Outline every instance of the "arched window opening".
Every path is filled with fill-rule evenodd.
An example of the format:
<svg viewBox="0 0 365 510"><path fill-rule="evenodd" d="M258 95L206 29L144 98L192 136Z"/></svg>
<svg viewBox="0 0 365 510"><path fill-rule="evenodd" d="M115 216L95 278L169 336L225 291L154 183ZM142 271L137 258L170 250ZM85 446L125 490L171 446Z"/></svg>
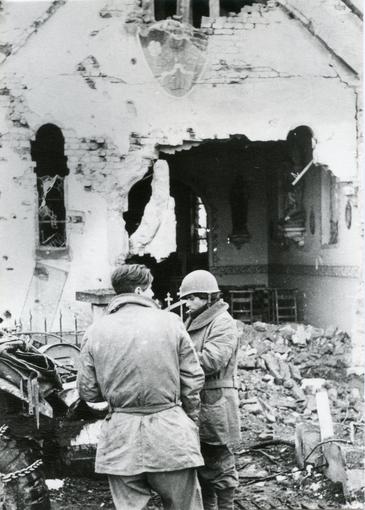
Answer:
<svg viewBox="0 0 365 510"><path fill-rule="evenodd" d="M293 165L293 170L296 172L301 172L310 162L313 158L313 148L314 142L312 130L308 126L299 126L288 133L287 140L288 151Z"/></svg>
<svg viewBox="0 0 365 510"><path fill-rule="evenodd" d="M39 246L50 248L62 248L66 247L66 213L64 191L64 182L65 176L69 173L66 165L67 159L64 154L64 138L60 129L56 126L52 124L45 124L38 131L34 142L31 142L31 152L32 160L36 162L35 171L37 178L38 204L38 216Z"/></svg>

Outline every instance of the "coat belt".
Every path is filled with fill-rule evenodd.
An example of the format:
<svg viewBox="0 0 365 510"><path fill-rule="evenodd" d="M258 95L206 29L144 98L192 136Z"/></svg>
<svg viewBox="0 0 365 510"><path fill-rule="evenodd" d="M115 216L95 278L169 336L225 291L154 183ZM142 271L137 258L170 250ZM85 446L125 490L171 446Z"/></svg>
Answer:
<svg viewBox="0 0 365 510"><path fill-rule="evenodd" d="M106 419L110 419L112 413L121 413L128 414L145 415L154 414L174 407L180 404L176 402L169 402L169 403L149 405L144 406L126 407L115 407L109 406L109 410Z"/></svg>
<svg viewBox="0 0 365 510"><path fill-rule="evenodd" d="M218 375L219 376L210 376L206 377L205 383L204 385L204 389L209 389L230 388L238 388L238 382L236 377L235 376L227 377L222 377Z"/></svg>

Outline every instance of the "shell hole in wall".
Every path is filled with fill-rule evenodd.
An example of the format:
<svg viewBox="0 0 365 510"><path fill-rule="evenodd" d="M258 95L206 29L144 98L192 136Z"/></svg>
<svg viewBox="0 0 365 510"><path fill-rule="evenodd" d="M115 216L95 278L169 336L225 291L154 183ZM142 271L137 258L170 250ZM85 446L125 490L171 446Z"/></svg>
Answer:
<svg viewBox="0 0 365 510"><path fill-rule="evenodd" d="M163 300L168 292L176 293L183 273L198 268L208 268L208 247L207 212L202 199L186 184L171 177L170 184L170 193L175 202L175 211L177 222L176 238L177 242L177 251L161 262L157 263L155 259L147 254L140 256L134 255L127 258L127 263L142 263L151 269L154 276L153 288L155 295L158 299ZM128 210L124 215L127 231L129 236L135 232L142 220L144 209L151 196L151 180L149 171L142 180L138 182L132 187L128 197Z"/></svg>
<svg viewBox="0 0 365 510"><path fill-rule="evenodd" d="M130 236L136 231L140 224L142 219L145 207L151 198L152 190L151 184L153 175L152 166L146 173L140 181L133 185L128 195L128 210L122 214L125 222L125 227L128 234Z"/></svg>

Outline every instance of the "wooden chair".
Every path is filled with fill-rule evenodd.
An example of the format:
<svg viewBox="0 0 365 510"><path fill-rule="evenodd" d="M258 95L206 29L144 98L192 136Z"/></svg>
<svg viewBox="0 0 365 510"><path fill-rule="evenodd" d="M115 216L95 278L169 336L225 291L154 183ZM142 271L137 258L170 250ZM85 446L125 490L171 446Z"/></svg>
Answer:
<svg viewBox="0 0 365 510"><path fill-rule="evenodd" d="M254 288L253 295L253 317L254 321L270 322L271 317L270 310L270 304L269 293L270 289L263 285L261 285Z"/></svg>
<svg viewBox="0 0 365 510"><path fill-rule="evenodd" d="M274 288L270 290L270 307L271 317L271 321L278 324L284 322L297 322L298 318L297 313L297 308L296 289L282 289Z"/></svg>
<svg viewBox="0 0 365 510"><path fill-rule="evenodd" d="M229 291L230 303L230 309L232 317L246 323L253 323L253 289L246 289L244 290L233 290Z"/></svg>

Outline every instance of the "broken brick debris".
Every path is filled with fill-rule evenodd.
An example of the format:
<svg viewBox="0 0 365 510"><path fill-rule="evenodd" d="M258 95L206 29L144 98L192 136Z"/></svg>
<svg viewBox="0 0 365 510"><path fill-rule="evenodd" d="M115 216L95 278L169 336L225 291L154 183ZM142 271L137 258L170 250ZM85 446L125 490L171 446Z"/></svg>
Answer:
<svg viewBox="0 0 365 510"><path fill-rule="evenodd" d="M295 478L316 484L317 494L323 496L331 482L322 468L327 461L323 454L325 449L334 451L334 447L318 447L321 438L316 401L316 391L325 390L329 400L334 428L334 438L342 443L334 443L343 456L347 474L346 483L329 493L330 502L324 499L328 506L335 505L342 499L353 502L364 496L364 476L359 476L364 464L363 435L364 431L363 382L361 378L347 375L347 370L350 366L351 341L348 335L334 327L330 327L325 330L308 325L296 324L275 325L258 322L251 325L238 322L241 342L238 358L239 373L241 384L239 389L244 453L239 452L241 465L240 479L248 479L247 472L253 478L255 472L258 484L269 485L270 471L286 473L284 477L278 474L274 481L295 490ZM287 451L288 446L284 446L285 440L292 440L295 445L296 458L291 457L281 462L279 452ZM272 440L275 455L265 446ZM262 453L257 456L257 444L262 443ZM316 467L312 474L306 472L307 466ZM314 480L319 475L323 478L320 485ZM265 482L261 472L266 470L268 474ZM338 494L338 502L333 499L333 494ZM250 447L255 444L255 455ZM293 472L286 474L291 465ZM306 457L315 449L306 462ZM294 447L290 449L294 456Z"/></svg>

